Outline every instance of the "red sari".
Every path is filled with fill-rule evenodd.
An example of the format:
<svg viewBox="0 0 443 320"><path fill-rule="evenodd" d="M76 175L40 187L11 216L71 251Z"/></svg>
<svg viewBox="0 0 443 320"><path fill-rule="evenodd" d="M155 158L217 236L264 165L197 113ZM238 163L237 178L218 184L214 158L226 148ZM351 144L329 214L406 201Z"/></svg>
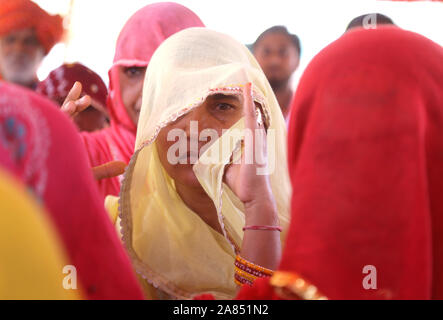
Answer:
<svg viewBox="0 0 443 320"><path fill-rule="evenodd" d="M81 133L90 159L91 166L97 166L114 160L118 160L128 163L134 151L135 137L137 128L128 115L121 98L119 80L119 67L123 66L128 67L132 66L143 67L147 66L154 52L161 43L170 36L179 31L191 27L204 27L203 23L192 11L181 5L170 2L147 5L135 13L128 21L119 35L113 65L109 72L110 84L108 100L108 108L111 120L109 128L93 133ZM120 188L120 178L115 178L100 180L99 185L100 190L103 195L118 195Z"/></svg>
<svg viewBox="0 0 443 320"><path fill-rule="evenodd" d="M104 208L102 199L94 181L85 151L77 131L72 122L50 101L38 94L14 85L0 82L0 166L15 175L45 207L67 253L70 263L76 268L79 286L88 299L143 299L143 295L126 253ZM64 276L60 270L60 286Z"/></svg>
<svg viewBox="0 0 443 320"><path fill-rule="evenodd" d="M289 167L293 186L291 226L278 272L295 272L315 285L328 299L443 299L443 136L443 50L441 46L417 34L394 27L385 27L375 30L357 30L347 33L316 56L303 75L294 100L289 129ZM270 283L269 279L260 279L251 287L243 287L238 299L281 299ZM376 288L364 289L364 279L371 273L364 273L364 267L369 265L376 267Z"/></svg>

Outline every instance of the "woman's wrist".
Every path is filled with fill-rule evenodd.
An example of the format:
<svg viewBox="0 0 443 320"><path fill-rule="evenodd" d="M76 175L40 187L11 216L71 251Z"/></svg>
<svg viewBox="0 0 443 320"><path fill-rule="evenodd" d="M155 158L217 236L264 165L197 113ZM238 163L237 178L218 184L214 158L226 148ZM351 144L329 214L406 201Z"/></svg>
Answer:
<svg viewBox="0 0 443 320"><path fill-rule="evenodd" d="M257 226L261 225L272 226L279 226L279 221L278 212L276 206L275 201L273 197L262 197L262 198L252 201L245 203L245 225L248 226L253 225Z"/></svg>

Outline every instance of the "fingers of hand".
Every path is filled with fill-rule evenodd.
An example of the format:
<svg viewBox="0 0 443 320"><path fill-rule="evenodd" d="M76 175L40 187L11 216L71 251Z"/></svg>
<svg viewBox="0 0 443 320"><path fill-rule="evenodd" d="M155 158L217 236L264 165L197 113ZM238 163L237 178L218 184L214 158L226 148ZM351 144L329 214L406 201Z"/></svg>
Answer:
<svg viewBox="0 0 443 320"><path fill-rule="evenodd" d="M77 108L76 112L80 112L87 108L91 103L92 102L90 96L88 95L86 95L81 98L75 101L75 104Z"/></svg>
<svg viewBox="0 0 443 320"><path fill-rule="evenodd" d="M245 123L245 127L252 130L256 128L257 128L257 118L255 105L253 101L252 94L252 85L253 84L249 83L245 85L243 92L243 96Z"/></svg>
<svg viewBox="0 0 443 320"><path fill-rule="evenodd" d="M82 91L82 85L80 82L76 81L68 94L65 100L65 102L68 101L73 101L78 99L79 98Z"/></svg>
<svg viewBox="0 0 443 320"><path fill-rule="evenodd" d="M246 135L245 140L245 146L242 159L247 164L252 164L255 166L262 166L266 165L267 159L267 136L261 112L256 107L252 95L252 84L248 82L243 92L244 106L245 126L251 135L250 136Z"/></svg>
<svg viewBox="0 0 443 320"><path fill-rule="evenodd" d="M67 96L63 104L61 109L69 115L72 116L76 113L77 109L76 101L80 96L82 90L82 86L80 82L75 82L73 86Z"/></svg>
<svg viewBox="0 0 443 320"><path fill-rule="evenodd" d="M62 107L62 111L66 113L70 116L73 116L76 112L77 107L76 106L75 102L71 101L67 101Z"/></svg>
<svg viewBox="0 0 443 320"><path fill-rule="evenodd" d="M67 99L62 107L62 110L70 116L73 117L84 110L89 106L91 105L91 100L90 96L86 95L81 98L77 100L73 100L67 101Z"/></svg>
<svg viewBox="0 0 443 320"><path fill-rule="evenodd" d="M264 128L260 128L260 130L257 130L255 134L255 149L256 147L255 154L255 161L256 165L261 166L265 166L267 162L267 136L265 131Z"/></svg>

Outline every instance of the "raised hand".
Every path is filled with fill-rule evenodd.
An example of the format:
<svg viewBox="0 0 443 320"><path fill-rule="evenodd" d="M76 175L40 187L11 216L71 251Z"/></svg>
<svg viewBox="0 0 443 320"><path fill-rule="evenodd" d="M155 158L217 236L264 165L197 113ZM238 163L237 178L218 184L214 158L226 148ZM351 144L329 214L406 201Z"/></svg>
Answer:
<svg viewBox="0 0 443 320"><path fill-rule="evenodd" d="M268 175L259 174L260 170L266 167L267 152L266 139L266 133L263 124L258 121L255 105L253 101L252 94L251 84L247 84L243 93L243 97L245 128L252 132L252 139L245 139L244 150L243 148L241 163L228 166L225 173L224 181L244 204L245 208L245 228L241 250L241 256L245 259L261 266L274 270L277 268L281 255L281 250L280 233L273 229L273 231L259 230L255 227L279 227L279 221L278 214Z"/></svg>
<svg viewBox="0 0 443 320"><path fill-rule="evenodd" d="M91 103L91 99L89 95L86 95L80 98L82 90L82 84L78 81L74 83L74 84L64 102L61 108L62 111L72 118L82 111L86 109Z"/></svg>
<svg viewBox="0 0 443 320"><path fill-rule="evenodd" d="M255 105L253 101L251 84L250 83L245 86L243 93L243 105L245 125L245 130L250 132L249 139L245 137L244 148L242 154L241 164L232 164L227 167L224 178L225 182L237 196L245 205L250 205L257 201L273 201L273 197L268 175L258 174L266 168L267 164L267 149L266 132L262 121L258 121L258 118Z"/></svg>

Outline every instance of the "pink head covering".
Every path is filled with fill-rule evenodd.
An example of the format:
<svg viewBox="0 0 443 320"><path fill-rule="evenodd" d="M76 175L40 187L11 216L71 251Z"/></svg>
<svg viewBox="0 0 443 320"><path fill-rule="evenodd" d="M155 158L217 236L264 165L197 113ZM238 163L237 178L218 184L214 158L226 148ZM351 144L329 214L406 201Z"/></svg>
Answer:
<svg viewBox="0 0 443 320"><path fill-rule="evenodd" d="M111 122L110 127L97 133L82 133L92 167L114 160L120 160L128 163L133 153L134 149L136 130L136 126L130 118L122 101L119 82L119 66L132 67L142 67L147 66L154 52L160 44L170 36L181 30L192 27L205 27L198 16L186 7L172 2L162 2L148 5L136 12L128 21L122 30L117 41L114 63L109 72L110 84L108 100L108 109ZM99 185L103 195L118 195L120 188L120 183L118 178L100 180Z"/></svg>
<svg viewBox="0 0 443 320"><path fill-rule="evenodd" d="M187 8L179 4L171 2L163 2L149 5L136 12L128 21L121 32L117 41L117 45L113 65L109 72L110 84L110 102L111 116L112 120L117 122L134 132L136 131L136 126L129 117L121 100L118 73L118 67L123 66L146 67L155 51L160 44L170 36L181 30L192 27L204 27L204 25L197 15Z"/></svg>

